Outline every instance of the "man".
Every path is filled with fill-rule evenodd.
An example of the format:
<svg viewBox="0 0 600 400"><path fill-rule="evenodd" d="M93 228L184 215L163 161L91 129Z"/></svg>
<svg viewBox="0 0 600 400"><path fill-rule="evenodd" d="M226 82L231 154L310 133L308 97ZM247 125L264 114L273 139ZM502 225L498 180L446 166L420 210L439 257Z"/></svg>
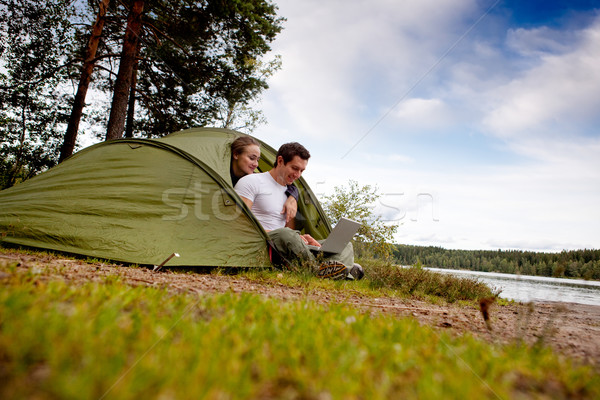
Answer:
<svg viewBox="0 0 600 400"><path fill-rule="evenodd" d="M321 245L308 234L301 235L298 231L293 230L293 220L286 223L286 216L280 212L287 198L286 191L288 186L300 177L306 168L311 153L299 143L293 142L282 145L277 154L274 168L267 172L247 175L241 178L235 186L236 191L245 203L252 211L267 232L277 251L287 260L297 258L316 266L316 258L306 245ZM321 277L344 279L360 279L363 275L360 265L354 264L353 245L349 243L344 250L340 253L329 256L317 269L317 275Z"/></svg>

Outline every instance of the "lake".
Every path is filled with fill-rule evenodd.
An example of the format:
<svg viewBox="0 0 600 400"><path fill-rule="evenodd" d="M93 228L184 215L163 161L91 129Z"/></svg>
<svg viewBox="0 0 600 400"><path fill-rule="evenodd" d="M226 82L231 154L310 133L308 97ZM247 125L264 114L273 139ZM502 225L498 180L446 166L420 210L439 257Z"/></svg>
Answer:
<svg viewBox="0 0 600 400"><path fill-rule="evenodd" d="M501 290L500 297L521 302L566 302L600 306L600 282L575 279L567 279L499 273L433 268L425 268L436 272L451 274L455 276L474 278L486 284L492 288Z"/></svg>

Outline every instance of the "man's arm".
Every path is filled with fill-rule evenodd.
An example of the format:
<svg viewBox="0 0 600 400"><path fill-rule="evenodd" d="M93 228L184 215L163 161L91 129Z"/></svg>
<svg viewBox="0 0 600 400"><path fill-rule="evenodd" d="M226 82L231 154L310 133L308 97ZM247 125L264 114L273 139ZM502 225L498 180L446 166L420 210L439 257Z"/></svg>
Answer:
<svg viewBox="0 0 600 400"><path fill-rule="evenodd" d="M297 202L295 198L291 196L289 196L284 204L281 214L285 214L286 216L286 224L289 224L295 217L297 213Z"/></svg>
<svg viewBox="0 0 600 400"><path fill-rule="evenodd" d="M297 187L295 185L291 184L292 185L287 185L286 195L289 197L293 197L296 201L297 202L299 198L299 191Z"/></svg>
<svg viewBox="0 0 600 400"><path fill-rule="evenodd" d="M253 202L250 200L244 197L240 196L243 201L249 209L252 209ZM266 232L270 232L270 230L266 229L265 230Z"/></svg>
<svg viewBox="0 0 600 400"><path fill-rule="evenodd" d="M253 205L254 198L254 194L253 190L255 189L254 186L250 185L248 180L243 178L247 177L242 177L235 186L235 190L243 201L246 206L251 210ZM248 197L252 197L252 201L250 198Z"/></svg>
<svg viewBox="0 0 600 400"><path fill-rule="evenodd" d="M286 201L281 212L281 213L286 215L286 226L293 228L293 221L297 213L299 193L299 191L297 187L293 185L288 185L285 194L288 196ZM292 226L288 226L291 224Z"/></svg>
<svg viewBox="0 0 600 400"><path fill-rule="evenodd" d="M250 174L239 179L238 183L235 185L234 189L248 207L251 209L258 189L253 183L253 178Z"/></svg>
<svg viewBox="0 0 600 400"><path fill-rule="evenodd" d="M243 201L249 209L252 209L253 202L250 200L242 196L240 196Z"/></svg>

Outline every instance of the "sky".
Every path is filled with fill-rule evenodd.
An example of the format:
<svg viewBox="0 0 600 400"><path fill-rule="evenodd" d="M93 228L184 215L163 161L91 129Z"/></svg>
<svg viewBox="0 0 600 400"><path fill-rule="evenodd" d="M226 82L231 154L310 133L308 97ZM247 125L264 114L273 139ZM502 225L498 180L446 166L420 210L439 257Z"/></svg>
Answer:
<svg viewBox="0 0 600 400"><path fill-rule="evenodd" d="M333 188L347 186L350 180L375 187L381 196L373 211L388 223L398 225L395 243L456 249L511 249L545 251L600 248L600 0L539 1L487 0L275 0L281 16L287 18L282 32L273 43L271 56L281 55L283 68L272 77L259 105L268 122L252 133L276 148L287 141L300 141L312 153L304 178L319 197L333 193Z"/></svg>

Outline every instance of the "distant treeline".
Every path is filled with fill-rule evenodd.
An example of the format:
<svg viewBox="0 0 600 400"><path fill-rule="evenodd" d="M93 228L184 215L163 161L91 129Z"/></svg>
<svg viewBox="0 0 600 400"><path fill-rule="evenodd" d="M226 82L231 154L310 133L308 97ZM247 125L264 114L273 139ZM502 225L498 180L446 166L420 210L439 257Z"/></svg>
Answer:
<svg viewBox="0 0 600 400"><path fill-rule="evenodd" d="M548 253L512 250L499 250L495 251L479 250L450 250L438 247L427 247L403 245L396 245L394 249L394 258L397 263L403 265L414 265L418 263L424 266L429 267L457 269L464 269L476 271L494 272L555 277L562 277L600 280L600 250L585 250L564 251L557 253Z"/></svg>

